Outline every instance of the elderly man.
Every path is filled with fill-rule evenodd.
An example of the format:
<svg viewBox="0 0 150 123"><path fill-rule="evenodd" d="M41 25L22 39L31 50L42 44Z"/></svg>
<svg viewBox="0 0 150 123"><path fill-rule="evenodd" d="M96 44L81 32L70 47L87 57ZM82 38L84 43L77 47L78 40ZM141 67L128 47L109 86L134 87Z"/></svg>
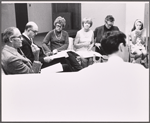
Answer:
<svg viewBox="0 0 150 123"><path fill-rule="evenodd" d="M106 32L113 31L119 31L119 28L116 26L114 26L114 22L115 20L113 16L111 15L107 15L105 19L105 24L101 26L96 28L94 32L95 45L96 47L95 46L95 51L98 52L103 55L106 55L104 51L102 50L101 45L101 40L103 36Z"/></svg>
<svg viewBox="0 0 150 123"><path fill-rule="evenodd" d="M64 58L60 58L52 60L50 56L49 55L53 55L52 53L48 55L46 55L41 47L34 43L33 40L36 35L37 35L38 31L38 27L36 23L34 22L28 22L25 27L25 30L22 35L23 41L22 39L22 44L23 44L21 48L24 53L28 59L29 58L33 63L34 56L33 53L31 49L32 44L33 45L39 48L40 48L39 60L43 63L42 68L48 67L49 66L60 62L62 65L64 71L67 72L73 71L72 66L69 60L68 60ZM74 59L72 60L77 60L75 59Z"/></svg>
<svg viewBox="0 0 150 123"><path fill-rule="evenodd" d="M6 29L3 34L4 48L3 46L1 57L1 61L2 67L5 73L8 74L17 74L34 73L39 73L41 69L41 62L39 62L39 48L32 46L31 49L33 53L34 56L33 63L27 58L26 58L20 48L22 45L21 37L21 33L18 28L14 27L10 27ZM19 49L20 53L18 53L17 49Z"/></svg>

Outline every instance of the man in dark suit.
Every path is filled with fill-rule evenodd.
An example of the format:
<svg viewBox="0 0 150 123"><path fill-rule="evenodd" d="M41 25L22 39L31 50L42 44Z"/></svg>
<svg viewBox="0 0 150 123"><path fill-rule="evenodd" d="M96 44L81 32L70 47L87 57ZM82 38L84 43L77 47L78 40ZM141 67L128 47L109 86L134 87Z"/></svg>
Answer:
<svg viewBox="0 0 150 123"><path fill-rule="evenodd" d="M10 27L6 29L3 34L4 48L3 46L1 57L1 61L2 67L6 75L7 74L17 74L34 73L39 73L41 70L41 65L42 65L40 61L39 60L39 48L33 46L31 47L33 54L34 58L32 62L27 58L25 57L21 51L22 50L19 50L21 54L18 53L17 49L19 49L22 45L21 37L21 33L18 28L14 27Z"/></svg>
<svg viewBox="0 0 150 123"><path fill-rule="evenodd" d="M29 58L32 62L34 58L31 48L32 45L36 46L40 48L39 59L42 63L43 63L42 68L44 68L57 63L61 63L63 67L64 71L68 72L71 71L78 71L76 70L74 70L72 64L70 63L70 59L71 59L76 62L76 64L80 67L78 67L79 69L77 70L83 69L82 68L82 66L80 66L74 57L64 58L60 58L52 60L50 56L47 56L44 52L42 48L33 42L33 38L37 35L38 31L38 27L36 23L34 22L28 22L25 27L25 30L22 35L23 40L22 41L22 46L21 48L27 58ZM53 55L53 53L49 54L52 55Z"/></svg>
<svg viewBox="0 0 150 123"><path fill-rule="evenodd" d="M101 26L96 28L94 32L95 46L95 51L98 52L103 55L106 55L106 53L102 50L101 45L101 40L105 33L111 31L119 31L119 28L116 26L114 26L114 22L115 20L113 16L111 15L107 15L105 19L105 24Z"/></svg>

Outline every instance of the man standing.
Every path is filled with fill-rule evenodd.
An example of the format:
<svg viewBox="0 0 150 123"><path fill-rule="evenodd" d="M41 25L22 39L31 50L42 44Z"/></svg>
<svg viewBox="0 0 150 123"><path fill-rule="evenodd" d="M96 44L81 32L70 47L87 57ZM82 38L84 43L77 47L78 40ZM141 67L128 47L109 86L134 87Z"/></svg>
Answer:
<svg viewBox="0 0 150 123"><path fill-rule="evenodd" d="M1 57L2 58L1 61L2 67L5 73L8 74L17 74L34 73L39 73L41 70L41 62L39 62L39 48L32 46L31 49L33 53L34 58L32 63L28 58L26 58L21 50L18 51L20 51L20 55L17 50L18 48L19 50L22 45L21 37L21 33L18 28L14 27L10 27L6 29L3 34L4 48L3 46Z"/></svg>
<svg viewBox="0 0 150 123"><path fill-rule="evenodd" d="M106 53L102 50L101 45L101 40L103 36L106 32L113 31L119 31L119 28L116 26L114 26L114 22L115 20L113 16L111 15L107 15L105 19L105 24L101 26L96 28L94 32L95 45L96 47L95 46L95 51L98 52L103 55L106 55Z"/></svg>

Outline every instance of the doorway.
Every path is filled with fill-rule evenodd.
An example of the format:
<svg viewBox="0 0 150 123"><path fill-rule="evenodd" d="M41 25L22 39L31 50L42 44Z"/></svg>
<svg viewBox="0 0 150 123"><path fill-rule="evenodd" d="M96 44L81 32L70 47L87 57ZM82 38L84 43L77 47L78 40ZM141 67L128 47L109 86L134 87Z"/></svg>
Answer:
<svg viewBox="0 0 150 123"><path fill-rule="evenodd" d="M16 24L17 28L21 31L21 33L24 31L25 27L26 23L27 25L28 19L28 14L27 7L27 3L15 3L15 8L16 20Z"/></svg>
<svg viewBox="0 0 150 123"><path fill-rule="evenodd" d="M65 29L69 34L69 36L74 38L76 34L77 31L81 29L81 3L52 3L52 22L55 22L53 21L57 18L56 17L60 16L64 17L66 21L66 25ZM53 27L54 29L54 24Z"/></svg>

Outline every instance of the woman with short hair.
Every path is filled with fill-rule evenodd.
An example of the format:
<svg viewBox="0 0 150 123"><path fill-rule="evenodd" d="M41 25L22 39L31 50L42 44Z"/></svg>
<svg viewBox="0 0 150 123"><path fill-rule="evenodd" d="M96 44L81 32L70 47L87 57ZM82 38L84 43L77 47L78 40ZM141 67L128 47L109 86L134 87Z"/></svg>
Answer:
<svg viewBox="0 0 150 123"><path fill-rule="evenodd" d="M92 53L92 48L94 45L94 35L93 30L90 29L90 27L91 27L93 23L91 18L83 18L82 22L82 26L83 28L77 32L74 43L75 48L76 52L77 53L82 57L86 59L86 64L85 68L86 67L92 64L93 64L93 57L89 55L87 55L95 52L93 51Z"/></svg>
<svg viewBox="0 0 150 123"><path fill-rule="evenodd" d="M47 33L47 34L44 39L42 44L43 48L45 51L47 55L52 54L58 54L56 53L60 52L64 50L67 50L69 43L69 37L67 31L63 30L64 26L65 28L66 22L65 18L64 18L60 16L59 16L55 19L54 24L55 28ZM68 57L66 58L68 62L69 62L72 67L73 71L78 71L82 69L83 68L76 59L79 55L73 52L69 51L67 51Z"/></svg>

